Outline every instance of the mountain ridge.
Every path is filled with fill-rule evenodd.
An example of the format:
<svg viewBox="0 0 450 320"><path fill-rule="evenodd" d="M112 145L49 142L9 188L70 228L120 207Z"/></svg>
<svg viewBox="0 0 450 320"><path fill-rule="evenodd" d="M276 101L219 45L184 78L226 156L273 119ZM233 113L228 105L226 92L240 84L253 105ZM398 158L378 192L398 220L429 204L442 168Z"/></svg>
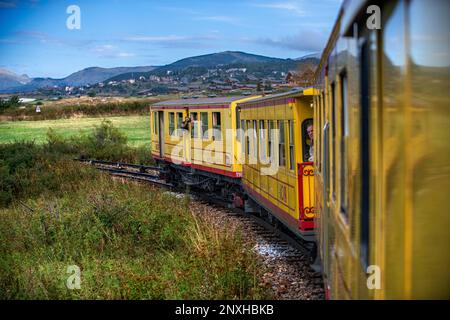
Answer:
<svg viewBox="0 0 450 320"><path fill-rule="evenodd" d="M58 79L41 77L31 78L25 75L20 76L7 70L1 69L0 76L0 92L30 92L40 88L58 86L82 86L95 84L100 82L116 80L125 80L142 76L156 75L162 76L171 71L178 72L183 76L183 71L188 72L201 73L208 69L212 69L223 66L249 69L249 72L258 76L272 72L278 71L285 72L296 69L300 63L318 60L310 55L303 57L305 58L289 59L277 58L237 51L225 51L223 52L206 54L184 58L163 66L113 67L115 68L88 67L73 73L63 78Z"/></svg>

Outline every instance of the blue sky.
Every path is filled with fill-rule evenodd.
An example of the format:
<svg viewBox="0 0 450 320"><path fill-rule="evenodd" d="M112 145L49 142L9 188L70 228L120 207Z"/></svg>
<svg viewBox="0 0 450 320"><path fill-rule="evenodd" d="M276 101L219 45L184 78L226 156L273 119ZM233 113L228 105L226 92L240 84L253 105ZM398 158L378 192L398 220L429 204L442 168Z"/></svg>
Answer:
<svg viewBox="0 0 450 320"><path fill-rule="evenodd" d="M340 0L229 0L225 1L205 0L178 1L174 0L155 1L149 0L58 0L0 0L0 67L14 72L31 76L65 77L71 73L90 66L111 67L121 66L162 65L190 56L230 50L284 58L296 58L306 54L321 51L327 40L341 4ZM69 15L66 10L69 5L79 5L81 13L81 30L70 30L65 26Z"/></svg>

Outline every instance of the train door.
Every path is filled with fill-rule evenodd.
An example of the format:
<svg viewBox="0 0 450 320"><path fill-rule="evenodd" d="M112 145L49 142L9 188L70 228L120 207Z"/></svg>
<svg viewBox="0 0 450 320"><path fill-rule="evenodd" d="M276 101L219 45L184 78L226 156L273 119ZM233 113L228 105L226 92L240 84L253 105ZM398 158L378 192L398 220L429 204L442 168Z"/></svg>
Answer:
<svg viewBox="0 0 450 320"><path fill-rule="evenodd" d="M165 136L164 129L164 112L162 111L158 111L159 130L158 134L159 144L160 157L163 158L164 158L165 150L165 146L164 148L165 143L164 136Z"/></svg>

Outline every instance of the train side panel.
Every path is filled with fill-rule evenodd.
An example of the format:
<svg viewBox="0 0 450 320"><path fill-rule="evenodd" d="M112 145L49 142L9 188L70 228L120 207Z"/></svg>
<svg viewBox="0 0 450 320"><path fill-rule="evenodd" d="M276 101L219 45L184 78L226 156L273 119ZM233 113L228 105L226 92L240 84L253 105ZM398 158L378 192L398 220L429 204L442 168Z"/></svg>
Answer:
<svg viewBox="0 0 450 320"><path fill-rule="evenodd" d="M316 191L318 236L325 277L332 299L384 299L449 298L449 251L446 246L450 239L447 230L449 217L445 209L445 192L449 186L448 172L449 152L449 128L442 124L450 118L445 101L449 100L448 91L443 88L450 83L450 61L427 59L442 50L446 19L442 13L449 10L449 2L435 0L428 4L418 1L394 1L382 5L382 28L378 30L366 30L364 6L352 6L352 2L345 2L323 56L316 77L320 96L315 99L315 113L320 130L315 131L316 141L321 145L315 149L316 167ZM380 276L378 281L373 280L376 273ZM428 39L425 32L434 33ZM355 11L351 8L358 8L363 11ZM429 12L426 16L419 12Z"/></svg>

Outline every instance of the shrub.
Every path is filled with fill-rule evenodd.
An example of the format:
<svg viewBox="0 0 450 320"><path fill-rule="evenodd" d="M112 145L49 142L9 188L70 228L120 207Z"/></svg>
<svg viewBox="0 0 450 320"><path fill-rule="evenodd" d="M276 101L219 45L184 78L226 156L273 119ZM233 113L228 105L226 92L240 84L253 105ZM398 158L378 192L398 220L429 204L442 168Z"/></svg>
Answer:
<svg viewBox="0 0 450 320"><path fill-rule="evenodd" d="M81 134L78 137L64 138L50 128L47 133L47 142L45 149L54 154L66 154L84 159L94 159L108 161L114 161L141 164L143 165L152 163L150 151L150 148L145 146L134 148L127 145L128 141L126 135L118 129L109 121L103 120L100 125L95 127L92 133L85 135Z"/></svg>

